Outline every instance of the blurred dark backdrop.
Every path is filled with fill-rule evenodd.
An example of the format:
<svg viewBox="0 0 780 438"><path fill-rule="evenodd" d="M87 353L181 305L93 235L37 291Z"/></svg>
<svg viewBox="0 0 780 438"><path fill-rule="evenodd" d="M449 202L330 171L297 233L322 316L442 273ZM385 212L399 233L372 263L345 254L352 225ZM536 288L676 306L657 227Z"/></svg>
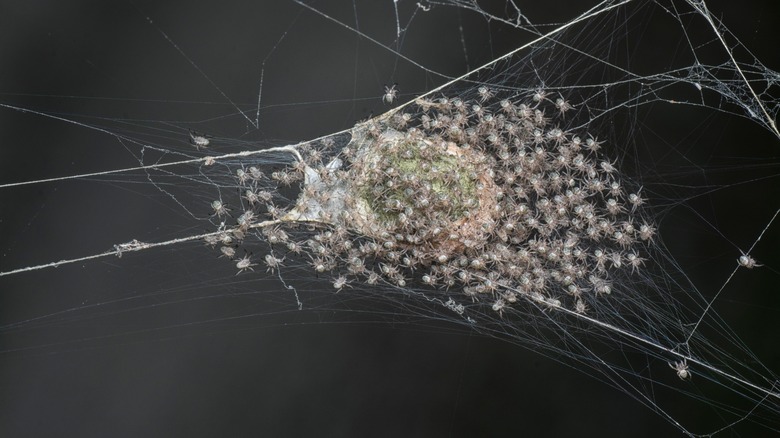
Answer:
<svg viewBox="0 0 780 438"><path fill-rule="evenodd" d="M0 436L679 436L680 431L618 390L549 359L501 341L479 336L456 324L416 323L400 312L404 298L375 318L365 311L380 300L352 298L304 315L295 312L293 297L273 278L233 277L233 268L196 244L0 279L0 323L24 322L0 331ZM299 141L349 127L354 121L386 110L379 98L383 85L398 82L402 100L434 87L443 79L291 2L168 2L35 1L0 5L0 103L51 114L63 120L0 108L0 174L4 183L133 166L137 147L80 124L125 134L150 144L191 153L186 129L202 130L220 138L226 151L245 141L266 145ZM0 271L100 252L132 238L151 241L206 231L154 186L104 178L0 190ZM400 46L402 53L431 70L455 76L515 47L526 37L454 9L434 16L417 12ZM733 296L734 304L718 310L771 368L778 370L777 339L777 297ZM777 67L776 39L768 28L777 24L766 1L711 5L754 52L770 66ZM360 16L358 30L393 45L392 2L317 4L342 22L354 24L355 8ZM699 225L671 229L666 238L684 249L692 275L709 273L711 248L696 246L716 233ZM775 206L717 214L733 240L741 218L748 221L747 240ZM563 22L582 7L577 1L556 1L555 6L532 4L525 14L542 22ZM747 123L716 132L721 142L744 138L743 125L757 136L746 142L776 148L771 136ZM251 120L263 73L260 129L236 112L240 106ZM330 294L329 285L302 274L306 288ZM763 198L753 188L736 194L749 206ZM772 286L743 283L745 290L764 292ZM766 432L742 424L748 437ZM709 432L690 412L689 424ZM402 13L413 10L414 2L402 3ZM195 65L176 52L175 43ZM466 51L457 34L462 26ZM255 290L258 296L237 296Z"/></svg>

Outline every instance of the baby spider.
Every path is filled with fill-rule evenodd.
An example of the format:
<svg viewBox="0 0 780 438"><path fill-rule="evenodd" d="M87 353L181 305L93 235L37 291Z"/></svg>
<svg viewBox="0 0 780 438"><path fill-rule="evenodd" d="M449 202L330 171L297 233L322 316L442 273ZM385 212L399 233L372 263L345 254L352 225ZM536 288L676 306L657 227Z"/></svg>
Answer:
<svg viewBox="0 0 780 438"><path fill-rule="evenodd" d="M638 254L634 253L629 253L626 257L630 265L631 265L632 273L636 270L640 268L644 262L644 259L639 256Z"/></svg>
<svg viewBox="0 0 780 438"><path fill-rule="evenodd" d="M669 363L670 368L674 369L678 377L682 380L687 380L691 378L692 374L690 370L686 360L684 359L681 361Z"/></svg>
<svg viewBox="0 0 780 438"><path fill-rule="evenodd" d="M606 161L602 161L599 165L601 169L605 172L610 174L614 172L616 172L616 168L614 167L613 163Z"/></svg>
<svg viewBox="0 0 780 438"><path fill-rule="evenodd" d="M561 301L557 299L548 297L545 297L543 302L542 304L546 305L548 308L553 309L557 309L561 307L562 305Z"/></svg>
<svg viewBox="0 0 780 438"><path fill-rule="evenodd" d="M489 88L484 86L480 86L477 91L480 97L480 102L484 102L488 100L492 97L493 97L493 93Z"/></svg>
<svg viewBox="0 0 780 438"><path fill-rule="evenodd" d="M196 149L200 150L200 148L205 148L209 146L211 137L197 132L192 130L189 131L190 142Z"/></svg>
<svg viewBox="0 0 780 438"><path fill-rule="evenodd" d="M646 224L642 224L639 229L639 235L641 240L645 241L652 240L655 233L656 229L650 225Z"/></svg>
<svg viewBox="0 0 780 438"><path fill-rule="evenodd" d="M244 196L243 197L249 204L253 206L261 201L260 200L260 199L257 192L252 189L247 189Z"/></svg>
<svg viewBox="0 0 780 438"><path fill-rule="evenodd" d="M384 93L382 98L383 102L388 104L392 104L397 97L398 91L396 88L397 84L394 84L391 86L384 85Z"/></svg>
<svg viewBox="0 0 780 438"><path fill-rule="evenodd" d="M213 208L214 212L218 217L222 217L223 215L227 215L230 210L221 200L216 200L211 203L211 207Z"/></svg>
<svg viewBox="0 0 780 438"><path fill-rule="evenodd" d="M312 259L311 264L315 271L319 273L322 273L329 269L329 267L328 263L324 259L320 257L317 257Z"/></svg>
<svg viewBox="0 0 780 438"><path fill-rule="evenodd" d="M537 89L539 90L536 90L532 97L533 101L539 103L545 100L547 100L547 97L548 93L542 89Z"/></svg>
<svg viewBox="0 0 780 438"><path fill-rule="evenodd" d="M253 210L246 210L243 214L238 217L237 222L240 231L247 231L252 225L255 221L257 217Z"/></svg>
<svg viewBox="0 0 780 438"><path fill-rule="evenodd" d="M506 301L502 298L498 298L492 305L492 310L498 312L500 316L503 316L503 311L506 306Z"/></svg>
<svg viewBox="0 0 780 438"><path fill-rule="evenodd" d="M764 265L762 265L757 263L755 259L745 253L738 258L738 261L739 265L748 269L751 269L755 267L760 267Z"/></svg>
<svg viewBox="0 0 780 438"><path fill-rule="evenodd" d="M639 193L631 193L628 197L629 202L632 206L631 210L633 214L633 212L644 203L644 200Z"/></svg>
<svg viewBox="0 0 780 438"><path fill-rule="evenodd" d="M575 304L575 312L579 314L583 314L587 313L588 307L586 303L580 299L578 299Z"/></svg>
<svg viewBox="0 0 780 438"><path fill-rule="evenodd" d="M223 246L219 248L222 255L219 257L225 257L229 259L233 259L235 256L235 248L234 248L230 246Z"/></svg>
<svg viewBox="0 0 780 438"><path fill-rule="evenodd" d="M278 258L271 254L267 254L264 259L265 263L268 267L266 272L275 273L275 270L281 267L284 260L284 258Z"/></svg>
<svg viewBox="0 0 780 438"><path fill-rule="evenodd" d="M252 264L250 255L247 254L242 258L237 261L236 266L238 270L236 275L240 274L245 271L248 270L254 271L253 266L257 266L253 262Z"/></svg>
<svg viewBox="0 0 780 438"><path fill-rule="evenodd" d="M280 184L284 186L289 186L299 178L288 170L281 170L272 173L271 177L275 180Z"/></svg>
<svg viewBox="0 0 780 438"><path fill-rule="evenodd" d="M301 254L302 250L304 249L300 243L291 241L287 243L287 249L292 253L297 254Z"/></svg>
<svg viewBox="0 0 780 438"><path fill-rule="evenodd" d="M237 169L236 172L236 178L240 185L246 185L247 181L251 178L251 174L250 174L246 171L243 169Z"/></svg>
<svg viewBox="0 0 780 438"><path fill-rule="evenodd" d="M204 242L205 240L206 244L212 247L219 243L220 239L219 235L217 234L211 234L204 237Z"/></svg>
<svg viewBox="0 0 780 438"><path fill-rule="evenodd" d="M342 275L333 280L333 286L337 291L337 292L341 290L343 288L348 285L348 281L346 276Z"/></svg>
<svg viewBox="0 0 780 438"><path fill-rule="evenodd" d="M601 147L601 142L596 139L596 138L591 137L586 140L586 148L591 151L593 152L597 152Z"/></svg>
<svg viewBox="0 0 780 438"><path fill-rule="evenodd" d="M557 98L555 101L555 105L556 107L560 112L562 114L574 108L573 107L573 106L563 98Z"/></svg>

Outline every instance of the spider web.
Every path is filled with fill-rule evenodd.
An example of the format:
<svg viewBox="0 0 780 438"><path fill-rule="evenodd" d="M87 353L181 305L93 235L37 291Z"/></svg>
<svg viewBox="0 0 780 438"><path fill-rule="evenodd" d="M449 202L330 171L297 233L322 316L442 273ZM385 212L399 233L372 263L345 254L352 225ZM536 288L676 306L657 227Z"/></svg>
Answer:
<svg viewBox="0 0 780 438"><path fill-rule="evenodd" d="M563 8L560 16L516 2L492 11L470 2L388 2L383 7L355 2L342 8L312 1L281 5L280 19L255 22L270 11L242 6L199 10L149 5L127 6L128 21L105 17L94 25L113 37L102 44L75 39L65 25L43 21L34 32L54 33L42 46L56 49L49 69L17 67L30 76L3 95L6 141L4 182L30 181L116 169L139 169L82 179L3 188L3 272L83 255L112 253L98 261L3 277L3 376L11 389L2 423L11 431L38 403L20 397L36 381L59 402L81 392L71 410L77 416L94 381L110 380L96 396L127 390L122 381L143 383L134 396L159 400L158 386L166 385L182 408L166 408L171 415L210 411L216 403L270 413L229 426L226 415L209 424L223 435L230 427L286 433L284 417L310 416L317 429L372 433L369 424L441 434L506 433L569 434L573 431L647 430L648 437L675 430L690 434L745 434L778 430L773 326L778 306L771 289L777 280L771 257L776 206L777 73L761 64L777 65L759 43L742 45L736 35L751 35L752 30L729 32L726 5L675 2L609 2ZM484 309L461 315L446 308L446 300L421 288L351 286L334 295L328 277L318 278L305 263L289 260L276 276L262 268L236 276L233 266L196 240L135 253L133 241L157 242L214 232L209 203L233 192L235 170L253 165L276 169L291 160L287 153L219 158L215 167L204 171L204 158L306 141L351 127L355 120L383 112L382 88L396 82L401 103L426 93L467 96L485 83L502 92L529 96L540 89L566 97L576 108L565 120L569 130L598 136L620 172L646 195L661 236L644 280L663 302L648 309L644 330L626 336L609 328L533 306L499 316ZM381 402L361 410L364 399L385 399L388 405L411 404L404 417L431 409L430 422L406 422ZM198 390L213 393L212 403L187 404L189 379L212 375ZM668 364L688 356L694 379L681 382ZM748 252L766 267L735 271L737 256ZM361 417L340 423L321 407L324 402ZM235 371L251 388L241 392L246 401L227 394ZM197 151L190 143L190 130L211 135L209 148ZM492 337L542 352L549 360L493 342ZM596 378L569 376L567 365ZM297 193L287 190L277 200L291 202ZM190 160L194 162L151 169L152 165ZM461 75L489 62L489 66L465 78ZM220 26L246 16L244 25ZM640 402L626 407L625 394ZM305 30L317 26L316 40ZM77 379L63 383L78 367ZM139 408L137 421L150 414ZM639 282L622 285L639 291Z"/></svg>

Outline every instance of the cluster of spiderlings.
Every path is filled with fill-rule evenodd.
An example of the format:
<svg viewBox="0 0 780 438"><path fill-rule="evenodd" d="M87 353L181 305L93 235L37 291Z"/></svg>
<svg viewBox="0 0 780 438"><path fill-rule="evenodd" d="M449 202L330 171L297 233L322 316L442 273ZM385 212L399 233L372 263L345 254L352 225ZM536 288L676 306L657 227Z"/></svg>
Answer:
<svg viewBox="0 0 780 438"><path fill-rule="evenodd" d="M553 122L573 107L562 98L553 99L539 91L523 103L519 98L498 99L491 90L481 86L472 102L456 98L420 99L413 105L357 125L348 144L334 156L326 158L316 147L304 148L304 161L295 164L280 182L290 183L287 178L305 181L298 208L301 217L315 217L319 227L314 234L298 242L287 241L288 249L306 252L315 271L332 273L337 290L355 282L375 284L381 280L404 288L413 280L432 288L463 293L476 301L489 302L497 313L523 296L537 303L555 307L564 306L583 314L598 296L611 294L617 271L629 275L642 266L643 241L651 240L656 229L641 218L642 196L624 185L615 166L599 154L600 142L584 133L568 133Z"/></svg>
<svg viewBox="0 0 780 438"><path fill-rule="evenodd" d="M236 195L228 200L222 199L215 200L210 203L211 209L210 213L214 223L219 225L219 232L206 236L206 243L213 247L219 247L220 257L234 261L239 272L253 270L257 264L252 262L252 256L245 251L240 255L238 251L241 245L250 234L258 232L254 229L256 224L269 218L277 218L285 214L285 209L276 205L279 201L279 185L289 186L300 179L300 175L286 170L281 170L268 175L257 167L253 166L248 168L242 167L235 169L231 177L233 183L229 185L236 187ZM284 235L283 231L279 230L280 235ZM279 184L272 184L273 180Z"/></svg>
<svg viewBox="0 0 780 438"><path fill-rule="evenodd" d="M262 262L267 272L274 273L282 267L288 255L298 256L312 250L307 238L301 238L300 233L291 234L284 230L297 224L284 219L289 213L289 207L304 179L304 169L323 168L323 161L332 156L335 143L330 137L319 143L316 148L306 145L300 146L298 155L304 160L296 160L290 165L290 152L281 152L273 156L266 156L262 164L249 166L232 163L207 163L210 179L217 180L222 188L220 198L210 202L208 213L213 224L218 227L217 232L209 234L204 239L209 246L219 249L219 257L231 260L239 273L252 270ZM271 251L265 255L256 253L258 240L270 245ZM229 173L225 179L224 170L229 168Z"/></svg>

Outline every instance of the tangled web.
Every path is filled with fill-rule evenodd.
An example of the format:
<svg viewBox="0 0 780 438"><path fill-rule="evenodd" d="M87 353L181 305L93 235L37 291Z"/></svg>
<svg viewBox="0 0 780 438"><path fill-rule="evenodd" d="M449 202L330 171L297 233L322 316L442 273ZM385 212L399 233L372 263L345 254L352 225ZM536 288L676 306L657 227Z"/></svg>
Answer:
<svg viewBox="0 0 780 438"><path fill-rule="evenodd" d="M474 301L488 301L499 314L521 294L539 304L560 307L564 299L572 310L581 313L596 305L596 298L612 292L613 275L639 270L644 261L641 242L651 241L656 229L642 215L643 198L623 186L614 165L599 155L600 143L595 137L564 132L557 123L573 106L561 97L549 98L540 90L527 100L500 99L486 86L478 87L476 101L461 97L416 100L414 104L357 125L350 133L348 145L339 145L332 139L300 148L300 161L267 177L255 167L236 170L237 198L212 201L215 215L220 219L227 214L228 205L242 205L233 228L206 237L208 244L226 243L220 252L237 260L235 241L244 242L248 230L258 221L264 224L261 239L287 246L288 252L311 254L310 266L317 272L339 272L332 282L337 290L353 282L375 286L380 280L402 288L413 282L460 291ZM282 186L303 181L301 194L291 212L260 200L272 201L271 192L257 188L271 186L275 180ZM321 229L312 236L295 241L278 224L314 226ZM283 260L269 253L263 259L271 271ZM249 267L247 258L238 258L238 269Z"/></svg>
<svg viewBox="0 0 780 438"><path fill-rule="evenodd" d="M217 317L220 322L261 314L268 318L311 311L327 323L336 321L333 310L413 325L425 320L521 345L583 372L623 392L689 436L780 431L780 390L776 373L761 361L718 313L736 275L774 269L764 257L753 257L775 226L778 205L769 202L741 239L718 222L720 206L736 205L727 192L747 185L754 191L776 192L776 159L745 154L720 163L713 113L745 122L757 139L747 142L768 149L778 141L778 74L755 58L701 1L604 1L563 20L542 24L531 17L537 12L517 0L495 10L475 1L387 2L392 38L340 15L340 9L316 2L293 1L296 12L332 25L390 55L395 86L375 84L372 105L400 104L380 114L309 136L318 138L258 149L255 143L212 134L222 126L216 122L132 122L119 118L99 121L3 102L3 109L66 121L113 136L133 154L139 166L91 175L113 183L137 183L154 190L157 201L180 213L176 235L150 234L113 242L109 250L67 260L2 268L2 278L18 278L39 270L97 259L123 264L156 248L183 248L194 258L210 258L200 278L193 268L191 283L146 296L133 310L212 298L187 298L201 277L233 295L262 296L283 309ZM527 39L475 68L457 20L467 74L452 74L409 54L414 31L453 11L495 25L502 37L514 31ZM675 242L692 222L734 252L706 263L723 274L710 286L703 287L689 273L699 268ZM125 298L75 305L1 323L7 335L89 319L98 306L112 308L110 315L128 312ZM230 105L228 124L256 135L273 117L272 105L259 98L255 106L236 104L215 82L210 83ZM644 63L658 43L635 29L652 29L646 17L656 13L682 44L661 70ZM4 355L73 344L71 339L40 346L11 342ZM284 293L267 297L257 282L261 277L280 281ZM150 20L155 31L211 81L175 40ZM413 93L409 76L422 73L426 83ZM663 131L684 118L683 136ZM678 108L699 110L703 115L687 121ZM261 93L269 87L265 59L261 71ZM93 338L78 334L77 345ZM367 298L370 310L355 302Z"/></svg>

